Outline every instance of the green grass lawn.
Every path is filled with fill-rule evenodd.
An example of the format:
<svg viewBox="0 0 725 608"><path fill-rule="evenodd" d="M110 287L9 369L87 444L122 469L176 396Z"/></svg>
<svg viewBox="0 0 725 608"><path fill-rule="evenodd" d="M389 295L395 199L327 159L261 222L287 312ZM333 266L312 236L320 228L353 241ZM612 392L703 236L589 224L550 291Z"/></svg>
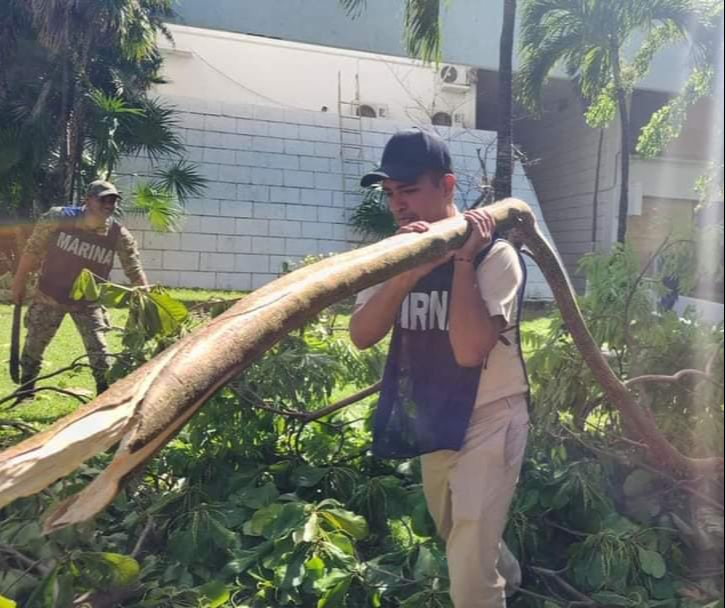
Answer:
<svg viewBox="0 0 725 608"><path fill-rule="evenodd" d="M41 392L31 401L24 402L9 412L2 411L8 404L0 407L0 419L10 418L41 427L74 410L79 402L74 398L50 392ZM82 342L70 317L66 317L58 333L46 352L42 373L48 373L64 367L85 353ZM16 388L9 376L8 366L10 346L10 334L12 318L12 306L0 303L0 398L10 394ZM53 386L90 396L94 394L95 384L89 369L84 368L71 372L67 372L52 380ZM188 304L192 304L211 299L235 299L245 295L240 292L193 290L171 290L173 296ZM547 334L551 323L551 317L545 309L533 309L526 312L522 328L524 333ZM121 350L121 332L127 317L127 310L109 310L112 328L107 337L111 353ZM336 316L335 327L341 332L346 331L351 311L344 307ZM340 396L344 396L349 391L342 391ZM25 331L23 327L22 334L24 339Z"/></svg>
<svg viewBox="0 0 725 608"><path fill-rule="evenodd" d="M32 401L24 402L9 415L0 413L0 419L4 417L19 419L31 424L45 425L74 410L80 404L77 399L59 394L44 391L39 393ZM73 361L85 353L81 339L70 316L66 316L56 336L46 351L41 374L46 374L69 365ZM5 304L0 304L0 399L13 392L16 388L9 375L10 338L13 307ZM89 396L95 395L95 383L90 371L86 368L81 368L73 372L66 372L51 382L54 386ZM170 289L171 294L176 298L190 305L213 299L236 299L243 296L243 292L178 289ZM106 336L110 352L119 352L121 348L121 333L127 318L127 310L123 309L108 310L112 329ZM26 331L23 326L20 340L24 340ZM7 404L0 406L0 412Z"/></svg>

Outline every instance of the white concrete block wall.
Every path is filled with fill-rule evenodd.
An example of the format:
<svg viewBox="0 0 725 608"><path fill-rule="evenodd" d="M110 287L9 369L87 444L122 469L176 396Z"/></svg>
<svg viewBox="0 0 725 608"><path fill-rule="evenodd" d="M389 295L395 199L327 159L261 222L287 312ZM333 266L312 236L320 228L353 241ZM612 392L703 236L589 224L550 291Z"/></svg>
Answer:
<svg viewBox="0 0 725 608"><path fill-rule="evenodd" d="M285 263L294 263L309 255L343 252L359 244L359 240L348 224L350 213L362 200L357 184L361 174L378 163L384 144L393 132L411 125L377 119L347 120L346 129L353 123L361 130L358 134L343 132L350 142L344 145L344 163L338 115L246 105L230 105L185 98L170 99L180 112L179 125L189 160L197 163L199 171L210 181L202 198L188 200L184 222L179 233L158 234L138 217L126 218L141 246L143 261L151 281L175 286L246 290L258 287L275 278ZM486 132L442 128L438 132L449 141L459 179L457 202L464 207L476 199L481 172L477 149L485 149L496 135ZM151 171L149 159L133 158L125 160L119 172L122 189L128 189ZM515 194L537 208L536 198L521 166L516 167ZM550 293L537 269L532 268L528 294L531 299L550 299ZM494 154L489 152L488 173L494 174ZM359 157L349 161L351 150Z"/></svg>

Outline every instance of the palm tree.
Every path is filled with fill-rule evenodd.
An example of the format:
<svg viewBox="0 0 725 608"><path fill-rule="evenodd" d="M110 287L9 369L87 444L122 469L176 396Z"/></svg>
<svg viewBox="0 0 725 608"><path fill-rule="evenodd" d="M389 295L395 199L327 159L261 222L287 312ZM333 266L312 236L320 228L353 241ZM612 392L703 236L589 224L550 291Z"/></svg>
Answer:
<svg viewBox="0 0 725 608"><path fill-rule="evenodd" d="M71 3L59 0L4 0L0 1L0 195L0 211L4 216L30 217L50 205L79 199L86 183L98 177L110 178L121 157L143 153L158 162L183 153L173 109L148 96L150 86L160 81L161 58L156 45L158 34L166 32L162 19L170 15L171 0L78 0ZM179 200L178 194L198 193L203 184L193 167L177 159L170 169L180 190L168 186L168 181L160 180L138 190L132 200L157 218L173 218L179 211L169 203Z"/></svg>
<svg viewBox="0 0 725 608"><path fill-rule="evenodd" d="M499 111L497 146L497 159L494 183L496 200L502 200L512 196L512 177L514 165L513 148L513 57L517 0L504 0L504 19L501 34L498 79Z"/></svg>
<svg viewBox="0 0 725 608"><path fill-rule="evenodd" d="M598 116L606 124L618 111L621 127L621 182L617 239L623 243L626 236L629 201L630 148L631 134L629 103L634 84L645 75L656 51L665 46L685 39L696 12L692 2L687 0L524 0L521 22L521 49L522 63L518 80L521 101L532 110L538 110L544 84L555 66L562 65L590 109L590 117ZM631 63L626 61L623 50L631 44L634 36L644 33L645 41Z"/></svg>
<svg viewBox="0 0 725 608"><path fill-rule="evenodd" d="M497 161L494 182L497 201L509 197L512 192L512 177L514 165L513 142L513 102L512 97L513 61L517 0L503 0L504 16L501 36L498 78L499 94L499 112L497 146ZM441 0L405 0L404 36L407 50L411 56L431 62L440 60L441 44L441 27L440 22ZM365 6L367 0L339 0L340 4L352 15L357 15ZM364 214L357 219L364 221ZM364 209L369 212L369 205Z"/></svg>

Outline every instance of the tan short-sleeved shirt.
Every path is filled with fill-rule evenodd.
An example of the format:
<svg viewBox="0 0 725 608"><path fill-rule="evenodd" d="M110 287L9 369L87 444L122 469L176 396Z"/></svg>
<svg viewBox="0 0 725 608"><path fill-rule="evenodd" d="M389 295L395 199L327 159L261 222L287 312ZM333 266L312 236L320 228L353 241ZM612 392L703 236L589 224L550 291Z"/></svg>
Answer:
<svg viewBox="0 0 725 608"><path fill-rule="evenodd" d="M507 241L498 240L476 270L476 278L480 293L490 315L503 317L506 329L484 363L481 374L476 400L476 408L504 398L527 393L529 389L515 325L518 317L519 294L524 282L524 274L518 254L513 246ZM363 306L381 286L377 285L358 293L356 306Z"/></svg>

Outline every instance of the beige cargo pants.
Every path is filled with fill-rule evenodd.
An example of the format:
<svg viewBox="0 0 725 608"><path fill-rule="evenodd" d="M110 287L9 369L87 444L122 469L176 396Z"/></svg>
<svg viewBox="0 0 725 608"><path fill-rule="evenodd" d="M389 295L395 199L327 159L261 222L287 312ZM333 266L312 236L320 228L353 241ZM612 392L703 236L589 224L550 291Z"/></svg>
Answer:
<svg viewBox="0 0 725 608"><path fill-rule="evenodd" d="M529 423L527 396L520 395L477 407L468 430L464 446L460 452L440 451L422 457L424 489L427 503L440 535L446 543L451 585L451 597L455 608L506 608L506 586L517 587L521 581L520 566L502 540L512 499L520 473L528 436Z"/></svg>

